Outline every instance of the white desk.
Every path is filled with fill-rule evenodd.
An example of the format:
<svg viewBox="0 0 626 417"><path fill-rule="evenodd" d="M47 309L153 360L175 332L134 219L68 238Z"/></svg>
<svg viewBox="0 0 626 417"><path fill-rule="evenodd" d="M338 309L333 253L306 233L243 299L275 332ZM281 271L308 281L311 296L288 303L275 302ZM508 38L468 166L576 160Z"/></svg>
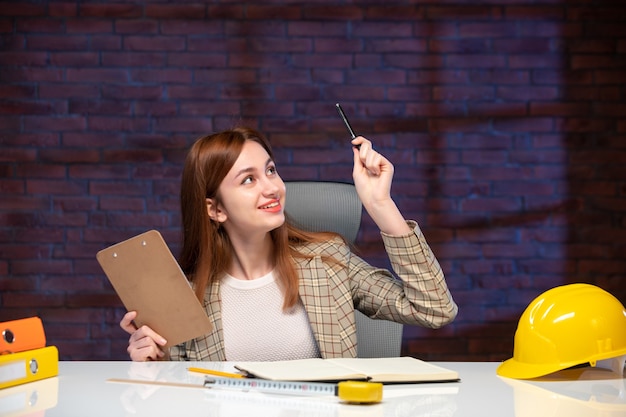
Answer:
<svg viewBox="0 0 626 417"><path fill-rule="evenodd" d="M451 416L486 417L492 416L539 417L549 416L570 417L626 417L626 380L611 372L593 368L565 371L548 380L529 382L500 378L494 373L498 363L436 363L441 366L458 371L462 382L452 383L401 385L385 385L382 403L371 405L342 404L336 397L301 397L201 388L204 376L186 371L190 365L232 372L232 364L226 363L168 362L158 363L106 362L60 362L58 377L0 390L0 416L16 416L31 415L40 409L45 411L45 417L171 416L182 417L202 416L213 417L249 416L262 417L385 417ZM116 383L106 382L110 378L136 379L191 384L197 384L198 388Z"/></svg>

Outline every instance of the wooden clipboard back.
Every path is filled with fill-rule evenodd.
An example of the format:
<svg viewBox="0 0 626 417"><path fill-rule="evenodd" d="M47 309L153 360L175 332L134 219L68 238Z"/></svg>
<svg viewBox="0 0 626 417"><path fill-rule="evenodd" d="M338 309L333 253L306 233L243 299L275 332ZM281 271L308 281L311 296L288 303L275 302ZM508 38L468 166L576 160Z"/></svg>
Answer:
<svg viewBox="0 0 626 417"><path fill-rule="evenodd" d="M212 330L212 325L206 313L194 293L179 265L159 232L155 230L151 230L99 251L95 256L127 310L138 312L134 323L137 327L147 325L167 340L166 348L206 334Z"/></svg>

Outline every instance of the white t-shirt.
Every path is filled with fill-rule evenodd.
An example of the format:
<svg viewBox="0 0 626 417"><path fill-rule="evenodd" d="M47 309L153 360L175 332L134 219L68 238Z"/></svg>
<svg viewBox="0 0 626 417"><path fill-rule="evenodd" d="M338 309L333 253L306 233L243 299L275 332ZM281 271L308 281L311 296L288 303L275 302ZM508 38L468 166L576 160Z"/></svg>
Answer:
<svg viewBox="0 0 626 417"><path fill-rule="evenodd" d="M304 306L300 300L295 306L287 311L283 311L283 295L272 272L264 276L253 280L240 280L226 274L221 286L221 307L226 360L231 361L260 361L287 360L320 357L319 349L315 340Z"/></svg>

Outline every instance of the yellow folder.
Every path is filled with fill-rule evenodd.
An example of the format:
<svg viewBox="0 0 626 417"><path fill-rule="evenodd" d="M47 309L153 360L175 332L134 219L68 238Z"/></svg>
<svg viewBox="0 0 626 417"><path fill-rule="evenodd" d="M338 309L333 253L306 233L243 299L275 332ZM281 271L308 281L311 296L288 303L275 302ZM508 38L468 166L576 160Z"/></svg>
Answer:
<svg viewBox="0 0 626 417"><path fill-rule="evenodd" d="M15 353L0 355L0 389L34 381L40 380L58 375L58 350L54 345L46 347Z"/></svg>

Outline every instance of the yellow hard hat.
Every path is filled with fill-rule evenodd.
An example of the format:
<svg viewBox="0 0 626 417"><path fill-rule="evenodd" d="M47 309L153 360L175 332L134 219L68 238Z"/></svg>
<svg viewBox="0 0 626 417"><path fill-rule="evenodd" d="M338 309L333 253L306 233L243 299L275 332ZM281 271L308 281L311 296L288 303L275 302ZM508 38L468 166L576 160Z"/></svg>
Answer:
<svg viewBox="0 0 626 417"><path fill-rule="evenodd" d="M513 358L505 361L497 368L497 375L519 379L529 379L545 375L577 365L588 363L595 367L596 361L614 358L626 354L626 309L613 295L594 285L578 283L565 285L553 288L543 293L531 302L520 318L514 339L514 347Z"/></svg>

